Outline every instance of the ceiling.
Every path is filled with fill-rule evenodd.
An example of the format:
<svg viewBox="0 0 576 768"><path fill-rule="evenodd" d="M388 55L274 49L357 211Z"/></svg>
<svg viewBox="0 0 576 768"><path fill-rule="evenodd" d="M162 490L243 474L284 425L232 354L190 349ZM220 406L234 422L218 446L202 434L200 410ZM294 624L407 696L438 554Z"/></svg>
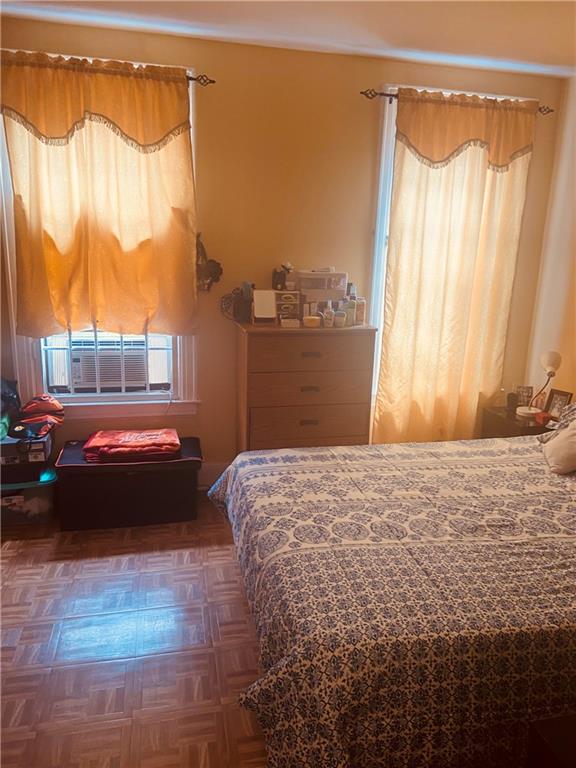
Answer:
<svg viewBox="0 0 576 768"><path fill-rule="evenodd" d="M396 58L408 60L560 76L576 74L576 2L437 2L433 1L375 2L246 2L239 0L232 2L125 2L121 0L56 2L3 2L2 14L114 28L127 28L272 46Z"/></svg>

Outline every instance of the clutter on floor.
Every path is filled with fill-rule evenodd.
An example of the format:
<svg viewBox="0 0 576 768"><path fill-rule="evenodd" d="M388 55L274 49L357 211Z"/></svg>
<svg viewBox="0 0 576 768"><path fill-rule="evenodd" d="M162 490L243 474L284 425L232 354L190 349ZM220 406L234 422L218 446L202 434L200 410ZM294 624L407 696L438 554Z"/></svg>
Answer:
<svg viewBox="0 0 576 768"><path fill-rule="evenodd" d="M2 524L12 524L46 522L52 517L54 510L54 492L56 481L56 473L49 463L53 448L53 430L63 422L64 410L61 404L49 394L42 394L34 397L22 406L16 382L1 378L1 396L2 400L0 458L2 469L1 504Z"/></svg>

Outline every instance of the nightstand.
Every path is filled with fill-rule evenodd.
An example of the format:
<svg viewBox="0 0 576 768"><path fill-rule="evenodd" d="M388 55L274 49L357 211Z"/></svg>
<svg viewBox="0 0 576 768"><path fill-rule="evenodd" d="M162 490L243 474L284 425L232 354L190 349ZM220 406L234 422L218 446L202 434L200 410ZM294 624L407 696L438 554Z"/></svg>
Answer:
<svg viewBox="0 0 576 768"><path fill-rule="evenodd" d="M511 412L505 407L487 407L483 409L482 424L482 438L501 437L511 437L527 435L535 435L545 433L549 431L546 427L532 419L523 418L516 416L515 411Z"/></svg>

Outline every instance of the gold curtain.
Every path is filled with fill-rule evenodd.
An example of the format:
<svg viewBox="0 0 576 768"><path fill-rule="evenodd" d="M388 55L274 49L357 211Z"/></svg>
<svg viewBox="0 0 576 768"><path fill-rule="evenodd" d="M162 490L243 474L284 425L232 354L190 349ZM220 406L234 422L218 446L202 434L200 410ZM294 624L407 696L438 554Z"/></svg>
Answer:
<svg viewBox="0 0 576 768"><path fill-rule="evenodd" d="M94 326L108 332L186 334L192 329L195 305L195 248L196 226L187 80L185 70L160 67L136 67L127 63L58 58L40 54L2 52L2 105L14 193L17 287L17 333L37 337Z"/></svg>
<svg viewBox="0 0 576 768"><path fill-rule="evenodd" d="M474 437L479 403L500 387L511 294L514 277L537 104L425 93L406 89L399 92L390 229L387 259L382 355L373 434L374 442L451 440Z"/></svg>

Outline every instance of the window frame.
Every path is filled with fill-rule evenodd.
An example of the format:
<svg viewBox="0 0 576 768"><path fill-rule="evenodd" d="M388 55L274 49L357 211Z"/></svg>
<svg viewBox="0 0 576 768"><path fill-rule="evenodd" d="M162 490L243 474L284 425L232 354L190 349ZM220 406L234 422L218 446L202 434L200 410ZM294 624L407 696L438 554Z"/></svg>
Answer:
<svg viewBox="0 0 576 768"><path fill-rule="evenodd" d="M170 353L170 390L153 390L149 388L143 391L101 392L102 382L97 374L101 360L100 353L107 351L98 344L98 332L91 328L90 332L94 343L96 384L96 392L89 392L83 393L74 391L72 376L72 365L74 354L74 331L67 334L57 334L40 339L42 373L45 390L57 397L65 404L65 402L115 402L119 400L124 401L128 398L134 401L142 401L162 399L166 400L167 395L174 396L175 370L174 362L177 351L177 337L170 335L162 334L167 340L166 348ZM50 392L49 385L49 370L48 357L49 353L56 350L65 351L68 373L69 385L72 391L59 393L55 391ZM67 335L67 341L65 346L55 347L45 342L57 335ZM133 334L116 334L120 339L120 350L122 358L126 343L121 337ZM147 354L150 349L149 341L145 341L143 351ZM148 359L147 368L151 363Z"/></svg>
<svg viewBox="0 0 576 768"><path fill-rule="evenodd" d="M91 394L84 397L80 395L64 395L60 398L66 410L66 418L78 419L165 415L193 415L197 413L199 401L197 394L197 335L173 336L172 371L172 392L146 393ZM8 312L14 371L22 403L44 390L44 381L41 340L16 334L16 272L13 194L4 124L4 120L0 116L0 189L4 202L0 224L2 247L5 257L6 294L8 299ZM193 164L196 156L195 117L195 98L194 81L189 81L190 128Z"/></svg>
<svg viewBox="0 0 576 768"><path fill-rule="evenodd" d="M199 401L196 395L196 336L178 336L173 338L174 343L172 389L171 393L162 392L157 395L150 393L141 394L135 393L116 394L56 395L65 407L67 418L90 418L96 416L100 418L141 415L192 415L196 413ZM14 334L15 372L21 397L24 401L44 390L42 359L41 340L20 336Z"/></svg>
<svg viewBox="0 0 576 768"><path fill-rule="evenodd" d="M382 100L379 169L377 192L377 203L374 234L374 250L372 268L370 312L370 323L377 328L375 344L372 390L372 400L376 399L380 370L386 287L386 271L393 183L397 106L397 99L383 96ZM392 95L398 92L398 86L388 84L383 86L378 90Z"/></svg>

